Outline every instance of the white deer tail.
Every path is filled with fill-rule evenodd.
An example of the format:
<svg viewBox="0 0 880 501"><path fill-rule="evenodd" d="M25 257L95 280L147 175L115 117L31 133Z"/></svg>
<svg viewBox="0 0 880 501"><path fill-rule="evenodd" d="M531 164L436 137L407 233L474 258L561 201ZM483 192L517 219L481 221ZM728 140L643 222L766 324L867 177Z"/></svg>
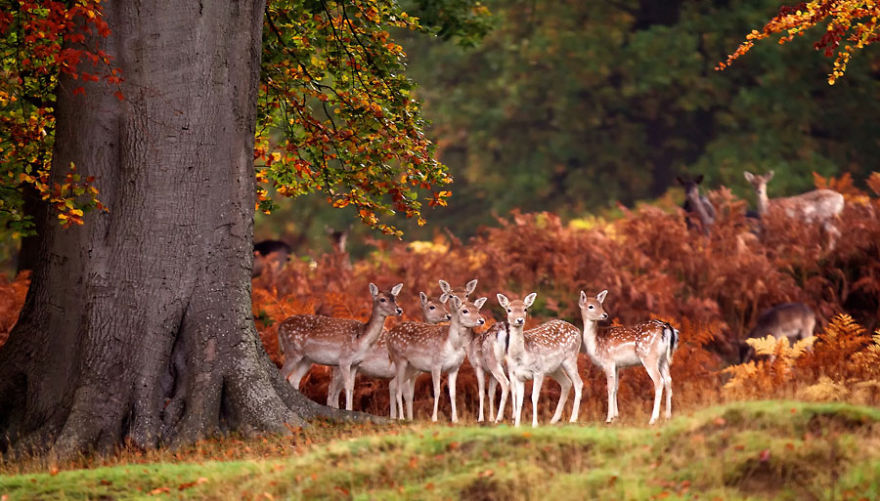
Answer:
<svg viewBox="0 0 880 501"><path fill-rule="evenodd" d="M668 323L664 323L662 336L666 343L666 357L669 365L672 364L674 353L678 347L679 343L679 331L670 324Z"/></svg>

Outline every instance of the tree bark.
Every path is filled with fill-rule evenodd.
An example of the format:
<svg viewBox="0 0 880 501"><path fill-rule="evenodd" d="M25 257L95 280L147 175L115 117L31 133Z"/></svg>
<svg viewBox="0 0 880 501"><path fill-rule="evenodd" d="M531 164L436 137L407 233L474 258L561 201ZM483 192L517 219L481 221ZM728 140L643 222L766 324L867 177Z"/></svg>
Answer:
<svg viewBox="0 0 880 501"><path fill-rule="evenodd" d="M52 177L62 180L72 162L83 176L94 176L108 212L88 213L83 226L63 229L44 211L39 253L26 303L7 344L0 351L0 438L18 450L48 451L61 458L94 449L105 451L126 441L143 448L183 443L223 431L274 432L335 411L311 402L285 383L263 349L252 321L251 302L252 231L255 196L253 148L264 1L178 2L170 0L105 3L105 16L113 33L95 41L114 58L111 65L122 68L124 100L116 98L110 85L60 79ZM82 84L86 94L73 93Z"/></svg>

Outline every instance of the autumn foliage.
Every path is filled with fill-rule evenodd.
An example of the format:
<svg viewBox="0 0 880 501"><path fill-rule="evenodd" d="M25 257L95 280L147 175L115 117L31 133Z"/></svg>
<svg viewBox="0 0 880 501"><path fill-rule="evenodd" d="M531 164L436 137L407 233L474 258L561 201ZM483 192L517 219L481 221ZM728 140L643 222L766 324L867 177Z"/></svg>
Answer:
<svg viewBox="0 0 880 501"><path fill-rule="evenodd" d="M326 254L313 259L292 259L284 269L256 278L254 284L254 312L266 347L273 360L280 362L274 325L290 314L320 312L365 320L369 315L367 284L372 281L384 286L401 281L406 285L400 299L406 320L419 320L418 291L436 295L438 278L460 285L475 277L480 279L476 294L491 298L483 312L489 322L502 317L494 298L497 291L517 298L535 290L539 294L529 326L553 318L563 318L580 325L577 306L578 290L595 293L608 288L607 309L616 322L628 323L655 317L670 321L682 331L683 345L676 354L672 372L677 405L689 408L728 399L781 396L879 403L877 364L878 340L869 335L880 316L880 225L880 173L869 178L870 193L856 188L850 178L816 179L817 186L833 188L844 194L848 204L838 223L842 236L831 250L820 227L796 223L780 215L767 216L760 232L756 221L745 216L747 203L723 188L709 194L719 214L709 238L689 228L680 209L646 206L613 221L594 218L565 222L551 213L512 213L465 244L441 232L432 242L392 243L374 240L375 251L367 258L350 264L346 255ZM724 369L737 361L737 348L761 311L781 302L804 301L817 312L819 328L813 349ZM624 416L646 416L652 387L642 369L627 369L623 374L620 393ZM604 414L605 379L583 355L580 365L586 384L584 407L592 420ZM359 408L381 415L387 412L387 382L361 379L355 400ZM303 390L318 402L325 400L329 370L316 367L304 381ZM458 395L467 410L475 409L476 382L466 367L458 383ZM432 394L426 377L417 388L417 402L427 409ZM548 410L556 401L543 398Z"/></svg>
<svg viewBox="0 0 880 501"><path fill-rule="evenodd" d="M460 286L475 276L480 280L476 295L491 298L482 311L490 324L503 316L494 299L496 291L517 298L534 291L539 293L527 327L551 318L563 318L580 325L577 307L578 290L594 293L609 289L605 306L615 322L628 323L654 317L670 321L682 331L682 342L672 368L677 409L691 409L724 400L780 397L880 404L880 334L872 336L880 311L880 173L868 179L869 193L856 188L850 179L817 179L817 186L836 188L848 201L839 223L841 237L834 249L827 248L820 228L796 223L779 215L766 220L758 237L756 222L745 217L746 203L723 188L709 194L719 214L709 238L687 227L684 213L676 208L642 207L612 222L597 218L564 221L550 213L524 214L516 211L465 243L441 232L432 242L371 241L375 249L367 258L352 263L347 254L333 253L310 258L293 257L282 269L270 269L253 282L253 309L257 325L269 356L280 365L276 325L289 315L314 312L364 320L369 317L368 282L385 286L402 281L406 285L399 300L405 312L402 320L419 320L418 291L437 296L439 278ZM757 352L766 356L747 364L736 365L739 344L763 309L786 301L804 301L817 312L819 327L811 348L772 341L755 341ZM646 419L652 387L643 369L624 370L619 397L624 418ZM584 419L598 419L605 413L605 379L584 355L579 363L586 385L582 407ZM0 284L0 337L10 329L23 302L27 276ZM359 378L354 406L384 416L388 407L387 382ZM317 366L303 379L303 391L318 402L325 402L330 370ZM476 381L466 363L459 378L458 394L466 416L476 408ZM424 377L417 387L416 415L424 416L431 404L430 378ZM546 413L555 403L556 385L547 384L550 399L541 399ZM441 399L441 409L448 409L448 402Z"/></svg>

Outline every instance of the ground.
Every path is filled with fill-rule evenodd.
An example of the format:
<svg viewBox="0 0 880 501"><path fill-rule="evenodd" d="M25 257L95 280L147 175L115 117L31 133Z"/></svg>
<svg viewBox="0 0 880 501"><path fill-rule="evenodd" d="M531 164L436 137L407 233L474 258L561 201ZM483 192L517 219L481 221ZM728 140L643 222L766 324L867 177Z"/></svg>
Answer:
<svg viewBox="0 0 880 501"><path fill-rule="evenodd" d="M294 436L245 441L230 438L205 442L178 452L162 451L145 456L124 453L112 458L84 460L61 468L29 462L1 465L0 494L5 501L26 499L129 499L150 496L189 499L253 498L390 499L578 499L601 498L630 499L878 499L880 490L880 409L842 404L813 404L785 401L763 401L716 406L676 418L661 426L586 424L515 429L509 426L350 425L319 424L307 430L295 430ZM63 469L84 466L88 469Z"/></svg>

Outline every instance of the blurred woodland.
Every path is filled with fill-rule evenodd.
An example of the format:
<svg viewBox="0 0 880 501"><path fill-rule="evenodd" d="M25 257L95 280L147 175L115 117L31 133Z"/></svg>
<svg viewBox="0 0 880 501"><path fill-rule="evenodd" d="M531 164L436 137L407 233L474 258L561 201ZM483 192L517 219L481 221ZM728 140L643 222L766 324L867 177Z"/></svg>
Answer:
<svg viewBox="0 0 880 501"><path fill-rule="evenodd" d="M759 27L779 10L779 1L549 2L488 0L490 31L478 45L463 39L457 45L410 32L396 34L408 55L407 73L418 83L415 93L424 101L423 114L433 123L428 135L436 142L438 155L455 179L449 206L426 211L427 227L400 220L408 238L431 239L438 228L446 227L461 239L473 236L481 225L491 225L514 209L551 212L567 220L591 214L619 215L618 203L628 207L665 195L679 173L705 174L707 187L727 186L738 196L753 200L741 171L764 172L773 169L777 175L770 187L770 198L804 192L813 185L813 171L823 176L850 174L861 189L880 154L880 79L880 60L868 51L853 58L845 76L832 88L825 79L833 62L812 47L821 34L820 27L780 48L776 43L760 44L723 73L714 70L751 30ZM257 239L282 237L294 243L324 246L324 226L346 227L357 218L351 211L330 209L319 194L287 200L270 216L258 215ZM362 243L371 230L354 225L351 251L359 256L368 250Z"/></svg>

